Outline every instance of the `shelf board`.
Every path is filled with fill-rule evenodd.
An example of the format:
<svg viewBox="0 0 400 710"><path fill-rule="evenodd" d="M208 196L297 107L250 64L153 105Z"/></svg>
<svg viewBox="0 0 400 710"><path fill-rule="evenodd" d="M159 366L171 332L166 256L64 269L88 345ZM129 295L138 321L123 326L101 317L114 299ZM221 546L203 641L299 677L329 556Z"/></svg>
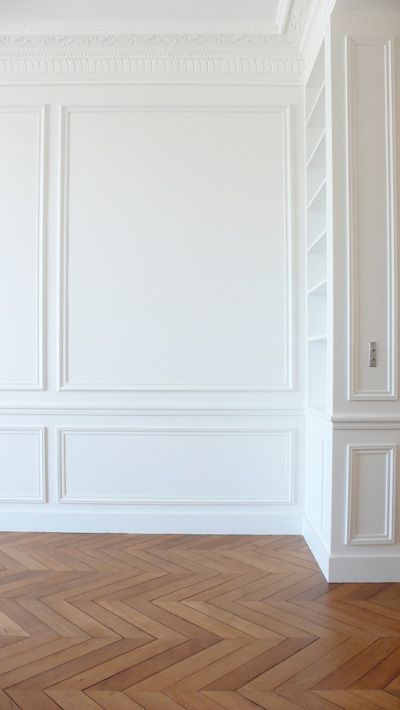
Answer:
<svg viewBox="0 0 400 710"><path fill-rule="evenodd" d="M319 148L325 139L326 135L326 131L324 127L321 133L306 162L306 168L308 168L309 167Z"/></svg>
<svg viewBox="0 0 400 710"><path fill-rule="evenodd" d="M316 247L319 247L326 236L327 232L326 228L324 228L312 241L307 248L307 253L309 253L314 250L317 251Z"/></svg>
<svg viewBox="0 0 400 710"><path fill-rule="evenodd" d="M310 109L306 118L306 126L310 124L310 121L316 108L321 97L324 92L325 88L325 81L323 81L320 87L317 92L315 99Z"/></svg>
<svg viewBox="0 0 400 710"><path fill-rule="evenodd" d="M309 289L307 291L307 295L310 296L325 296L327 291L327 279L325 278L318 282L313 286Z"/></svg>
<svg viewBox="0 0 400 710"><path fill-rule="evenodd" d="M307 214L307 245L311 245L323 232L327 230L327 216L326 212L320 211L319 212L310 210Z"/></svg>
<svg viewBox="0 0 400 710"><path fill-rule="evenodd" d="M322 343L327 342L327 334L318 334L320 335L309 336L307 337L307 341L310 343L314 342L317 343Z"/></svg>
<svg viewBox="0 0 400 710"><path fill-rule="evenodd" d="M318 199L322 194L323 190L326 188L326 184L327 182L325 177L320 184L314 192L314 193L307 205L307 211L311 209Z"/></svg>
<svg viewBox="0 0 400 710"><path fill-rule="evenodd" d="M306 92L318 88L324 80L325 74L325 43L323 42L319 50L307 79L305 86Z"/></svg>

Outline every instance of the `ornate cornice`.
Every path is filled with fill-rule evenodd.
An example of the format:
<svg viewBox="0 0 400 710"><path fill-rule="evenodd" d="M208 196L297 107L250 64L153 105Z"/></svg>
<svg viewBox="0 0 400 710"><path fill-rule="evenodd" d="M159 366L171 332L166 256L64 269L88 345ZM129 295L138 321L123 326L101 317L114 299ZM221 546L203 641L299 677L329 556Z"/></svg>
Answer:
<svg viewBox="0 0 400 710"><path fill-rule="evenodd" d="M212 41L216 39L226 37L228 41L236 37L249 35L269 38L269 36L279 34L275 25L254 22L240 23L224 23L220 22L208 23L203 22L189 23L144 23L116 22L102 23L94 22L92 23L64 23L0 24L0 44L10 47L17 46L68 46L72 44L85 45L111 44L124 45L143 41L150 42L177 42L189 41L203 43L206 37Z"/></svg>
<svg viewBox="0 0 400 710"><path fill-rule="evenodd" d="M129 22L91 23L60 23L0 24L0 48L11 50L21 48L27 49L46 48L91 47L98 49L106 47L121 48L130 47L193 46L215 45L219 48L243 45L264 47L272 45L285 47L295 44L301 33L310 0L292 0L291 8L284 32L279 31L278 25L255 22L171 23L133 23Z"/></svg>
<svg viewBox="0 0 400 710"><path fill-rule="evenodd" d="M272 54L233 52L216 53L210 52L142 52L138 53L114 52L73 52L45 53L0 53L0 84L33 83L116 83L157 82L161 80L184 82L190 81L248 83L285 83L296 84L301 83L303 66L301 55L280 53L276 55Z"/></svg>
<svg viewBox="0 0 400 710"><path fill-rule="evenodd" d="M120 83L161 81L217 81L256 83L300 83L303 70L303 60L298 45L311 0L293 0L282 32L277 27L258 23L214 23L134 24L130 23L6 24L0 24L0 83Z"/></svg>

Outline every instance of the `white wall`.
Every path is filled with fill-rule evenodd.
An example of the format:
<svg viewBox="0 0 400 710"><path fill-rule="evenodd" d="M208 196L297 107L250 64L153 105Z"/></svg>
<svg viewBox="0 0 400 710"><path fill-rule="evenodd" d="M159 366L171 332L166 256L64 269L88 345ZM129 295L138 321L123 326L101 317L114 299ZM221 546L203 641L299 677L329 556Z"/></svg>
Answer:
<svg viewBox="0 0 400 710"><path fill-rule="evenodd" d="M2 223L0 321L4 345L0 359L1 406L0 423L1 529L233 532L299 532L301 528L303 461L303 258L302 200L303 196L302 93L299 88L58 86L36 87L3 87L0 110Z"/></svg>

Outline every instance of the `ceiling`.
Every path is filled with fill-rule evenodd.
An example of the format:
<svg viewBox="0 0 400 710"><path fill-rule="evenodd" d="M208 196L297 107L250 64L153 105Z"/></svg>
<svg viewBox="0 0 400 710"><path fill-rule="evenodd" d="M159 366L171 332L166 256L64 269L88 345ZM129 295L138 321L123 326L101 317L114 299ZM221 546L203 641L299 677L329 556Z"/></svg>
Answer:
<svg viewBox="0 0 400 710"><path fill-rule="evenodd" d="M286 0L0 0L0 22L46 22L125 21L142 23L151 22L222 22L226 23L237 22L260 22L279 27L290 3Z"/></svg>

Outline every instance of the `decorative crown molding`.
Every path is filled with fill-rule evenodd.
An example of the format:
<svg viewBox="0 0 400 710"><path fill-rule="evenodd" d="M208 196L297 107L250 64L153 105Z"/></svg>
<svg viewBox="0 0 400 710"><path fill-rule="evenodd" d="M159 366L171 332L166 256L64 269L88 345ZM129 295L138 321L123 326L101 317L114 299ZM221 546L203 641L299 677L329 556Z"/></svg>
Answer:
<svg viewBox="0 0 400 710"><path fill-rule="evenodd" d="M312 0L280 0L276 24L251 22L243 23L191 23L135 24L126 22L94 23L0 24L0 84L29 83L128 83L160 81L179 81L183 80L213 82L280 83L300 84L302 80L304 58L298 47Z"/></svg>
<svg viewBox="0 0 400 710"><path fill-rule="evenodd" d="M124 22L58 23L0 24L0 50L68 49L91 48L98 50L106 48L120 49L139 48L198 48L206 46L215 50L229 49L242 46L252 48L274 47L291 48L295 47L302 30L310 0L291 0L290 13L287 12L290 2L285 4L286 16L279 19L280 25L252 22L139 23Z"/></svg>
<svg viewBox="0 0 400 710"><path fill-rule="evenodd" d="M142 52L138 53L110 52L60 52L56 54L20 53L0 53L0 84L53 83L119 83L173 81L208 81L222 82L279 83L284 79L286 83L297 84L302 82L302 57L298 54L264 54L229 52L222 53L208 52Z"/></svg>
<svg viewBox="0 0 400 710"><path fill-rule="evenodd" d="M290 24L286 33L279 32L276 25L255 22L227 23L220 22L208 23L204 22L188 23L133 23L129 22L85 23L0 24L0 46L8 48L27 48L48 47L53 48L75 46L95 47L114 46L119 47L161 45L200 45L218 43L219 47L226 42L230 44L244 41L257 42L262 45L281 41L286 44L289 35L293 36L301 27L301 17L295 17L295 22Z"/></svg>

